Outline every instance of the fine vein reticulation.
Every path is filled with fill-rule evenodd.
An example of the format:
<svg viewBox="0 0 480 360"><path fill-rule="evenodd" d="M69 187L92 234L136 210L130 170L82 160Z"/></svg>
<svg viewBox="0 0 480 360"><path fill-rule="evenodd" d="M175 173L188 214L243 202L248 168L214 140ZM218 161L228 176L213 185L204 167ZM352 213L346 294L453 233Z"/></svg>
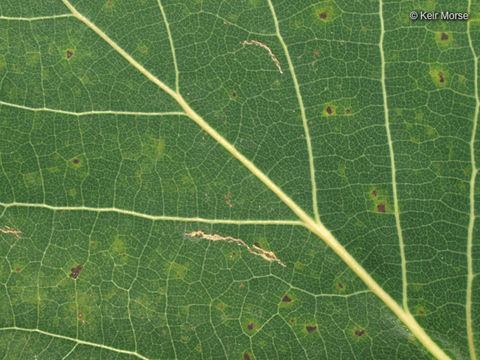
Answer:
<svg viewBox="0 0 480 360"><path fill-rule="evenodd" d="M192 109L179 92L172 89L147 70L105 33L87 18L77 11L75 7L67 0L62 0L76 18L86 25L105 41L132 65L146 77L172 97L183 109L186 115L201 127L207 133L211 136L233 156L256 176L292 210L309 230L324 240L330 247L364 282L395 314L433 355L441 359L449 358L443 351L428 335L411 314L394 300L346 250L326 227L319 221L314 220L302 209L275 183L213 128L198 114ZM269 2L273 14L275 13L272 3Z"/></svg>

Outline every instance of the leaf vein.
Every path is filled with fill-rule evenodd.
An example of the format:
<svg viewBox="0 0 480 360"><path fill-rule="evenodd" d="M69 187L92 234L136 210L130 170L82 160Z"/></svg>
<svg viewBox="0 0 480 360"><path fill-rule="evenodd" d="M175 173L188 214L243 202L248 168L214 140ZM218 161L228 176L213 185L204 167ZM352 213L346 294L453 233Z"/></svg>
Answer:
<svg viewBox="0 0 480 360"><path fill-rule="evenodd" d="M252 225L280 225L303 226L303 222L296 220L267 220L245 219L212 219L197 217L185 217L161 215L154 215L112 207L106 207L100 208L85 206L56 206L43 203L19 203L21 202L6 203L0 202L0 206L5 208L14 207L21 207L42 208L54 211L87 211L101 213L115 213L143 218L155 221L171 221L216 224Z"/></svg>
<svg viewBox="0 0 480 360"><path fill-rule="evenodd" d="M400 217L398 201L396 178L396 173L395 158L391 133L390 128L386 86L385 75L385 63L384 46L383 48L385 31L383 12L383 1L380 1L379 10L380 23L381 29L379 46L381 62L381 80L383 100L383 106L385 121L385 126L388 143L391 165L391 172L393 196L393 203L395 220L398 236L401 261L402 283L402 295L403 299L402 301L404 310L409 314L408 302L407 273L403 234L400 221Z"/></svg>
<svg viewBox="0 0 480 360"><path fill-rule="evenodd" d="M57 15L44 16L34 17L18 17L0 16L0 20L15 21L32 21L41 20L52 19L61 18L72 17L75 15L71 14L61 14Z"/></svg>
<svg viewBox="0 0 480 360"><path fill-rule="evenodd" d="M278 20L271 0L267 0L271 11L275 26L277 36L283 48L295 89L296 95L297 97L303 124L308 153L312 191L312 201L314 216L317 223L320 223L320 219L318 210L317 195L314 160L312 147L306 115L306 113L294 67L286 44L280 32Z"/></svg>
<svg viewBox="0 0 480 360"><path fill-rule="evenodd" d="M66 110L58 109L54 109L45 107L41 108L37 108L11 103L0 100L0 105L36 112L49 112L70 115L76 116L97 115L109 115L107 114L119 115L149 116L187 116L187 114L183 112L176 111L164 112L147 112L125 111L106 110L102 110L79 112L75 112Z"/></svg>
<svg viewBox="0 0 480 360"><path fill-rule="evenodd" d="M198 114L194 111L181 95L173 90L147 70L94 24L75 9L68 0L61 0L78 19L95 32L132 65L151 81L177 101L190 118L221 145L263 183L300 218L308 229L322 239L359 277L392 311L430 352L441 359L449 359L442 349L434 342L411 314L404 309L379 285L359 262L353 257L321 222L313 219L275 183L253 163L241 153L212 127Z"/></svg>
<svg viewBox="0 0 480 360"><path fill-rule="evenodd" d="M478 170L476 163L475 152L475 144L478 120L480 109L478 60L473 44L471 33L471 22L467 21L467 34L469 46L473 56L474 64L474 80L475 106L475 112L473 121L472 134L470 145L470 156L472 165L472 169L470 183L470 214L467 239L467 278L466 301L466 317L468 342L471 359L475 360L477 359L474 341L474 334L472 320L472 291L474 275L473 270L472 247L473 249L473 233L475 222L475 191L476 177ZM468 0L468 12L471 13L472 0Z"/></svg>
<svg viewBox="0 0 480 360"><path fill-rule="evenodd" d="M178 69L176 56L174 44L170 29L170 28L164 9L162 5L161 0L157 0L159 8L160 8L165 25L168 36L169 41L172 54L173 61L175 72L175 89L178 94L179 91L179 73Z"/></svg>
<svg viewBox="0 0 480 360"><path fill-rule="evenodd" d="M81 345L85 345L100 348L114 352L134 356L140 359L145 360L150 360L144 356L133 351L126 350L113 347L106 345L83 340L63 335L53 333L36 328L36 329L21 328L21 327L14 326L12 327L6 327L0 328L0 331L20 331L34 333L42 334L43 335L61 339L74 342Z"/></svg>

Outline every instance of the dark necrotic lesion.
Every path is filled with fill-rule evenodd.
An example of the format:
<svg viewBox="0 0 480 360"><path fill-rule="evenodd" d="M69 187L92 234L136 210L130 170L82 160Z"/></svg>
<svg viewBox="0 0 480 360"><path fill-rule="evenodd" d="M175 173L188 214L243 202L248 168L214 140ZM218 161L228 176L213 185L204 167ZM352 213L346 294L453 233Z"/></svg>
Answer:
<svg viewBox="0 0 480 360"><path fill-rule="evenodd" d="M71 269L70 277L73 279L77 279L79 275L83 268L83 266L81 265L76 266L78 267L71 268Z"/></svg>

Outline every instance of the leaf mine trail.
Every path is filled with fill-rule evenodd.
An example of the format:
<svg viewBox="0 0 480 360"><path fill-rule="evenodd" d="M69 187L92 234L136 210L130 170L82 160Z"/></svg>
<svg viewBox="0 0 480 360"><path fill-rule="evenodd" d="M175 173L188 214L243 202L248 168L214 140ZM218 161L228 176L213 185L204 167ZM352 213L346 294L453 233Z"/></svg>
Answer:
<svg viewBox="0 0 480 360"><path fill-rule="evenodd" d="M265 44L255 40L250 40L248 41L244 41L240 42L240 44L245 45L256 45L261 47L265 49L268 53L278 69L281 74L283 74L283 72L279 61L270 48Z"/></svg>
<svg viewBox="0 0 480 360"><path fill-rule="evenodd" d="M206 234L201 230L188 233L184 235L191 237L200 237L200 238L212 241L223 241L236 243L240 246L244 247L252 254L260 257L269 262L276 262L285 267L287 266L272 252L262 249L259 245L253 244L252 248L246 244L243 240L229 236L225 237L221 236L217 234Z"/></svg>
<svg viewBox="0 0 480 360"><path fill-rule="evenodd" d="M14 234L16 238L19 238L21 233L21 231L16 230L7 226L3 227L5 228L0 228L0 232L7 234Z"/></svg>
<svg viewBox="0 0 480 360"><path fill-rule="evenodd" d="M276 184L272 180L205 121L200 115L196 113L179 93L172 89L146 69L106 34L93 23L80 13L76 9L68 0L62 0L76 18L86 25L105 41L132 65L146 77L178 102L188 116L199 126L222 146L255 176L261 181L282 201L293 211L310 231L322 239L356 274L385 304L406 326L425 347L429 351L439 359L450 359L444 352L430 337L411 314L397 303L371 276L361 265L341 244L325 226L320 221L316 221L312 218ZM270 0L269 5L273 11L273 6ZM276 20L275 11L271 12Z"/></svg>

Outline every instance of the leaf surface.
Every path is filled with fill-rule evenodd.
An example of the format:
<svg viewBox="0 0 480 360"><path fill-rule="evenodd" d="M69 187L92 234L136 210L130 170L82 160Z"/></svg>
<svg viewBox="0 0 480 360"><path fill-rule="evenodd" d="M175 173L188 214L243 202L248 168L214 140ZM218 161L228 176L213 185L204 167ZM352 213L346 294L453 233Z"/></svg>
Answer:
<svg viewBox="0 0 480 360"><path fill-rule="evenodd" d="M379 2L201 1L145 0L137 1L23 0L0 5L0 356L11 359L182 359L419 358L478 358L480 312L478 198L477 182L479 91L480 6L474 2ZM469 12L470 21L410 21L411 10Z"/></svg>

